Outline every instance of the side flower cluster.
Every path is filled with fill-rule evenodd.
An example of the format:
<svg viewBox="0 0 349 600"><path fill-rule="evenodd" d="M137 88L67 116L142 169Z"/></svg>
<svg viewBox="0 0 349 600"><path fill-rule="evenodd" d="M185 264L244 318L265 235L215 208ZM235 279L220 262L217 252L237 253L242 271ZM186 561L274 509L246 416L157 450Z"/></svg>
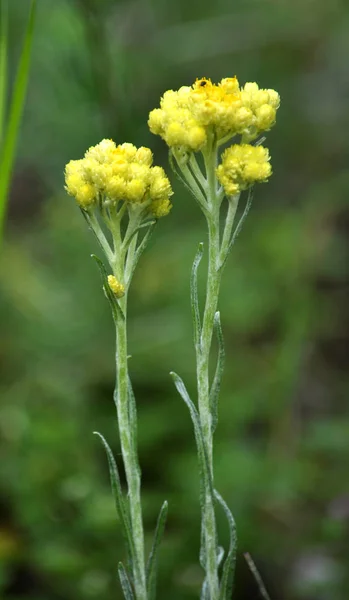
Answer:
<svg viewBox="0 0 349 600"><path fill-rule="evenodd" d="M216 172L217 178L224 188L225 192L228 196L233 196L246 189L255 183L267 181L272 172L269 153L268 149L261 146L254 146L247 144L240 145L236 144L224 150L221 164L217 167Z"/></svg>
<svg viewBox="0 0 349 600"><path fill-rule="evenodd" d="M101 202L107 205L112 204L116 205L121 201L128 203L129 207L136 206L144 208L152 215L157 218L167 215L171 208L170 197L172 193L171 185L162 168L157 166L152 166L153 158L151 150L145 147L137 148L128 142L117 146L112 140L104 139L98 144L88 149L83 159L77 160L72 160L66 165L65 174L66 189L69 194L74 197L82 209L89 211Z"/></svg>
<svg viewBox="0 0 349 600"><path fill-rule="evenodd" d="M227 141L236 135L241 134L245 142L255 139L261 132L269 130L275 124L276 114L280 101L279 94L273 89L260 89L256 83L247 83L241 88L236 77L222 79L219 84L213 84L210 79L199 79L191 86L183 86L177 91L170 90L165 92L160 102L160 108L151 111L148 122L151 132L161 136L169 147L181 146L187 151L197 152L206 146L211 133L215 136L217 141Z"/></svg>

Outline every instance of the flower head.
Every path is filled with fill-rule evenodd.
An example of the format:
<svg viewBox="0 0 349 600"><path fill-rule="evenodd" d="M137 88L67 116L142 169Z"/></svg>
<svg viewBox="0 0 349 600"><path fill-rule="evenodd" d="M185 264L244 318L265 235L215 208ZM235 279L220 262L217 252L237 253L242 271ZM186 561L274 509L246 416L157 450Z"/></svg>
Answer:
<svg viewBox="0 0 349 600"><path fill-rule="evenodd" d="M118 281L114 275L108 275L108 284L110 288L117 298L121 298L125 293L125 288L123 284Z"/></svg>
<svg viewBox="0 0 349 600"><path fill-rule="evenodd" d="M255 183L260 182L265 182L272 173L270 162L269 150L261 146L253 146L246 143L241 145L234 145L226 149L222 156L222 163L218 166L216 171L217 177L224 189L226 194L230 196L237 194L241 191L246 189Z"/></svg>
<svg viewBox="0 0 349 600"><path fill-rule="evenodd" d="M125 143L118 146L111 140L105 139L98 144L88 149L83 159L70 161L67 165L65 171L66 190L72 195L83 209L88 211L100 202L115 205L121 201L126 202L129 206L136 205L141 205L156 217L165 216L171 209L170 197L173 193L168 179L162 169L152 166L153 159L151 150L144 147L136 148L133 144ZM159 204L163 207L159 211Z"/></svg>
<svg viewBox="0 0 349 600"><path fill-rule="evenodd" d="M217 141L230 139L237 134L243 135L244 139L252 140L262 131L270 129L275 122L276 112L280 102L279 94L275 91L260 89L256 83L248 83L241 89L236 77L222 79L219 84L212 83L210 79L203 78L198 80L191 86L183 86L177 91L170 90L165 92L160 102L160 107L151 111L148 122L151 132L161 136L170 147L181 146L186 150L196 152L204 148L210 136L214 135Z"/></svg>

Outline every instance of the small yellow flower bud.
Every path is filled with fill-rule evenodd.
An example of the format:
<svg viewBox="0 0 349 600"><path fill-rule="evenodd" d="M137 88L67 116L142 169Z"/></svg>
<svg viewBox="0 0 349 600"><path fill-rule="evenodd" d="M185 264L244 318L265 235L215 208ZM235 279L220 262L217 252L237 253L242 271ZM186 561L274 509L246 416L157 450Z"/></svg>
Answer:
<svg viewBox="0 0 349 600"><path fill-rule="evenodd" d="M265 131L271 128L275 121L276 116L276 112L275 108L268 104L264 104L256 110L256 125L259 130Z"/></svg>
<svg viewBox="0 0 349 600"><path fill-rule="evenodd" d="M126 193L127 185L125 179L120 176L121 175L117 175L110 178L107 182L105 187L105 191L108 198L112 200L117 201L122 200L126 198Z"/></svg>
<svg viewBox="0 0 349 600"><path fill-rule="evenodd" d="M164 198L157 200L153 200L150 206L150 211L152 215L156 218L160 218L166 216L167 216L170 211L172 206L169 200L169 198Z"/></svg>
<svg viewBox="0 0 349 600"><path fill-rule="evenodd" d="M74 197L78 203L84 210L88 210L95 202L97 195L97 191L94 185L84 177L83 166L83 160L72 160L66 165L65 174L66 189L69 194Z"/></svg>
<svg viewBox="0 0 349 600"><path fill-rule="evenodd" d="M137 149L133 144L129 143L124 143L120 145L120 149L128 160L130 160L134 159L135 155L136 155Z"/></svg>
<svg viewBox="0 0 349 600"><path fill-rule="evenodd" d="M178 122L173 122L168 126L166 134L166 139L169 146L180 145L184 144L186 140L187 136L187 132L185 128Z"/></svg>
<svg viewBox="0 0 349 600"><path fill-rule="evenodd" d="M140 179L133 179L127 183L126 190L126 199L132 202L138 203L142 201L144 197L146 189L146 183Z"/></svg>
<svg viewBox="0 0 349 600"><path fill-rule="evenodd" d="M114 275L108 275L108 284L110 288L118 299L125 295L125 288L123 284L118 281Z"/></svg>
<svg viewBox="0 0 349 600"><path fill-rule="evenodd" d="M150 195L152 199L156 200L162 198L167 197L172 194L171 186L169 181L167 177L159 177L154 179L150 187Z"/></svg>
<svg viewBox="0 0 349 600"><path fill-rule="evenodd" d="M153 157L152 153L150 149L145 147L140 147L137 151L135 157L136 160L140 163L147 166L151 166L152 165Z"/></svg>
<svg viewBox="0 0 349 600"><path fill-rule="evenodd" d="M280 105L280 96L276 91L272 89L268 89L269 98L269 102L271 106L272 106L276 109L278 109Z"/></svg>
<svg viewBox="0 0 349 600"><path fill-rule="evenodd" d="M196 126L191 128L188 132L188 137L189 147L195 151L197 151L201 148L206 144L207 138L205 130L203 127Z"/></svg>
<svg viewBox="0 0 349 600"><path fill-rule="evenodd" d="M219 86L223 88L226 93L235 93L239 92L239 83L236 77L232 77L234 78L226 78L222 79L219 85Z"/></svg>
<svg viewBox="0 0 349 600"><path fill-rule="evenodd" d="M252 125L253 121L253 115L252 111L248 108L244 107L240 107L236 112L235 117L236 130L240 133L246 128L250 127Z"/></svg>
<svg viewBox="0 0 349 600"><path fill-rule="evenodd" d="M79 203L82 208L87 209L95 202L96 192L94 186L88 183L81 185L76 195L77 202Z"/></svg>
<svg viewBox="0 0 349 600"><path fill-rule="evenodd" d="M164 117L163 119L163 111L160 109L155 109L150 112L148 122L149 127L151 132L155 134L160 134L162 133Z"/></svg>

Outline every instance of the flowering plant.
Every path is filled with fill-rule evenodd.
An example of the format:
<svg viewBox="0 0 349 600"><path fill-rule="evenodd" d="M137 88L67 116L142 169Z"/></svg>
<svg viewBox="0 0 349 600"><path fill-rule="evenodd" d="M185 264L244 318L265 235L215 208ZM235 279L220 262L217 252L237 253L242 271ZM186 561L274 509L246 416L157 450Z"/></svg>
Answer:
<svg viewBox="0 0 349 600"><path fill-rule="evenodd" d="M218 303L222 271L251 205L253 184L267 181L271 173L269 152L257 137L274 125L280 96L273 90L261 90L256 83L248 83L241 88L236 78L225 78L217 86L208 79L197 80L193 85L165 92L159 107L149 114L150 131L161 136L169 147L170 163L175 173L194 196L206 218L208 229L208 269L205 306L202 312L199 304L197 278L199 265L203 255L203 243L199 248L194 260L191 277L191 300L196 358L197 388L197 405L193 403L181 378L172 372L176 387L189 409L195 432L201 479L201 500L202 520L200 562L205 572L201 600L227 600L231 597L236 555L236 530L232 513L214 485L213 438L218 419L218 401L225 354ZM127 355L127 298L133 273L158 218L167 215L170 210L171 185L162 167L152 167L152 152L144 146L138 149L131 144L116 145L110 140L104 140L87 151L83 159L70 161L65 168L66 189L75 199L104 252L112 272L108 274L102 262L95 257L101 272L104 292L110 303L116 330L116 386L114 396L117 412L120 442L128 489L127 498L123 494L115 460L107 441L99 434L107 453L113 491L128 553L128 565L119 564L119 576L126 600L151 600L155 599L157 554L167 514L167 502L161 508L149 558L146 566L140 488L141 480L137 448L136 404L128 374ZM217 504L223 508L228 520L231 536L228 552L219 547L215 513ZM218 339L218 358L214 376L211 382L209 367L213 334ZM234 223L241 194L248 189L246 205L235 229ZM239 135L239 141L222 151L222 147Z"/></svg>
<svg viewBox="0 0 349 600"><path fill-rule="evenodd" d="M133 274L139 259L148 241L157 219L168 214L171 208L170 198L172 192L170 183L161 167L152 166L152 152L146 147L137 148L128 142L118 146L111 140L104 140L86 152L83 159L69 161L65 171L66 189L76 200L85 218L104 252L112 272L108 275L103 263L94 255L101 272L104 292L110 304L116 330L116 383L114 397L117 413L121 449L128 490L127 498L123 494L116 462L109 446L103 436L99 435L106 450L109 464L112 487L119 519L126 543L128 558L127 568L119 562L119 576L125 598L143 600L154 597L155 585L156 555L167 512L167 502L161 508L152 549L146 566L145 562L144 539L140 488L141 480L137 448L137 424L136 405L128 372L127 333L127 298Z"/></svg>
<svg viewBox="0 0 349 600"><path fill-rule="evenodd" d="M197 272L203 253L203 243L199 248L193 263L191 279L191 300L196 358L197 386L197 406L192 402L183 382L177 374L172 374L176 387L189 409L194 426L201 477L201 499L202 525L200 562L205 572L201 598L205 600L228 600L231 596L236 558L236 530L233 516L224 500L214 487L213 446L213 436L218 420L218 401L225 356L220 314L217 310L222 272L229 254L251 206L253 185L259 182L266 182L271 174L269 151L261 145L262 140L257 141L255 145L250 144L263 132L268 130L274 125L280 101L279 94L273 90L260 89L256 83L247 83L241 88L236 77L222 79L218 86L207 79L199 79L191 86L183 86L177 91L167 91L161 99L160 107L150 113L148 123L151 131L161 136L169 147L169 159L174 171L195 198L206 218L208 229L208 268L205 306L202 314L198 301ZM230 529L230 546L220 572L224 554L218 543L215 512L216 502L222 507L227 517ZM214 376L211 382L209 368L212 340L215 331L218 343L218 358ZM234 230L234 224L241 193L248 189L248 196L244 211ZM240 140L220 153L222 146L238 136ZM201 154L201 163L196 157L197 152ZM222 220L222 211L226 206L226 213Z"/></svg>

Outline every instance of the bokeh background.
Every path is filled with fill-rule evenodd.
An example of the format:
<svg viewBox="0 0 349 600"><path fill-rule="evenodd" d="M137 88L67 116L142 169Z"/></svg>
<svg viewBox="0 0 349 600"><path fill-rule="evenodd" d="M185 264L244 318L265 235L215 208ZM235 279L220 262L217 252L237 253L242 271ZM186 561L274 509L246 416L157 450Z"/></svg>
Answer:
<svg viewBox="0 0 349 600"><path fill-rule="evenodd" d="M279 90L282 100L277 125L267 137L275 172L268 185L258 186L252 210L225 271L220 305L227 350L215 452L216 484L235 514L240 542L235 600L256 600L261 597L241 554L251 552L275 600L347 600L349 583L349 476L348 346L349 112L349 4L344 0L124 0L40 0L38 7L29 91L19 141L4 242L1 252L0 429L0 597L9 600L109 600L121 598L116 567L124 552L110 492L105 455L92 431L102 431L118 455L119 450L112 394L114 378L112 321L90 253L98 250L75 205L63 190L63 165L105 137L153 147L156 162L167 167L166 145L150 134L145 121L164 90L191 83L196 77L236 76ZM167 373L176 370L194 392L195 383L189 298L189 273L198 242L206 240L205 223L193 200L172 178L175 191L172 214L161 222L137 271L131 296L130 317L131 372L139 408L139 433L145 521L148 545L163 498L169 499L169 518L160 564L159 599L197 599L202 573L198 565L199 527L198 476L190 418ZM12 73L16 64L29 7L28 0L10 0ZM224 515L219 516L220 538L228 544Z"/></svg>

